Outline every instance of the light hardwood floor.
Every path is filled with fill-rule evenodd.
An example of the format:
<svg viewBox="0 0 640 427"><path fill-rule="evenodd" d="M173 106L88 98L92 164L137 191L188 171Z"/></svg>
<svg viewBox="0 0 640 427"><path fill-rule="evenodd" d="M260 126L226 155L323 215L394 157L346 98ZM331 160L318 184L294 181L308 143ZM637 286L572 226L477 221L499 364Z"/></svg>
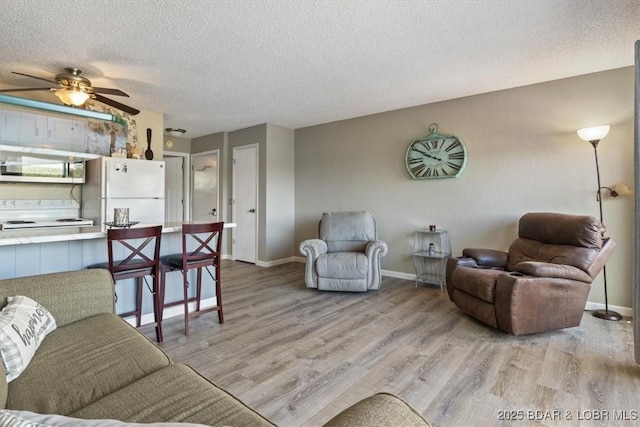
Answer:
<svg viewBox="0 0 640 427"><path fill-rule="evenodd" d="M184 336L182 316L165 320L163 346L174 361L188 364L279 426L318 426L358 400L380 391L391 392L404 399L436 426L467 426L530 425L545 426L640 425L640 366L633 361L633 331L628 319L618 322L599 320L586 311L580 327L531 336L515 337L490 329L460 312L438 288L415 286L415 282L385 277L380 291L365 293L332 293L306 289L304 282L304 264L294 263L268 268L225 260L221 266L225 324L219 326L216 313L209 313L191 321L191 336ZM153 329L146 325L141 330L153 340Z"/></svg>

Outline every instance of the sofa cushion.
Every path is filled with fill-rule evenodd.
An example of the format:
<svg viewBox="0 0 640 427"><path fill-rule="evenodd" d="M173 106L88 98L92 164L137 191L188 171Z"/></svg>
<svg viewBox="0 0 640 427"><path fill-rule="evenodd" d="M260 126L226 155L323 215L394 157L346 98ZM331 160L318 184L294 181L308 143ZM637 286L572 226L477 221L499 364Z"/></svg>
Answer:
<svg viewBox="0 0 640 427"><path fill-rule="evenodd" d="M495 286L498 276L505 273L504 271L491 269L479 269L466 267L462 267L454 270L452 280L455 284L455 288L463 291L468 294L480 299L488 303L493 304L495 295Z"/></svg>
<svg viewBox="0 0 640 427"><path fill-rule="evenodd" d="M514 271L532 276L541 277L567 279L572 280L576 280L588 283L592 282L591 276L579 268L569 265L557 264L532 261L525 261L515 265Z"/></svg>
<svg viewBox="0 0 640 427"><path fill-rule="evenodd" d="M114 418L129 422L177 422L204 423L208 425L241 426L273 426L270 422L225 391L217 387L186 365L174 364L137 381L75 412L72 416L79 418Z"/></svg>
<svg viewBox="0 0 640 427"><path fill-rule="evenodd" d="M113 280L109 271L101 269L81 270L53 273L0 280L0 306L4 306L7 297L17 295L28 296L43 305L55 318L57 326L60 327L99 313L114 313L114 289Z"/></svg>
<svg viewBox="0 0 640 427"><path fill-rule="evenodd" d="M17 378L27 367L38 348L46 336L56 328L56 321L46 308L32 299L25 296L7 297L7 304L0 313L0 354L7 381L10 382Z"/></svg>
<svg viewBox="0 0 640 427"><path fill-rule="evenodd" d="M38 413L50 413L67 415L157 370L167 366L171 363L166 353L152 343L138 331L116 315L108 313L102 313L62 327L49 334L36 353L29 366L20 377L9 384L6 408L31 411Z"/></svg>
<svg viewBox="0 0 640 427"><path fill-rule="evenodd" d="M316 261L316 272L319 277L338 279L363 279L367 278L368 264L367 256L363 253L355 252L339 252L320 255Z"/></svg>
<svg viewBox="0 0 640 427"><path fill-rule="evenodd" d="M588 216L546 212L532 212L524 215L519 219L518 237L525 239L532 240L551 245L574 246L593 249L600 249L602 245L603 226L596 218Z"/></svg>
<svg viewBox="0 0 640 427"><path fill-rule="evenodd" d="M533 240L518 238L510 245L507 270L511 271L515 270L516 265L522 262L533 261L573 266L586 272L596 259L599 253L599 249L595 248L588 248L565 245L552 245Z"/></svg>
<svg viewBox="0 0 640 427"><path fill-rule="evenodd" d="M323 213L319 227L318 235L320 239L327 241L365 241L376 240L377 236L375 222L372 212L363 211L361 212L337 212Z"/></svg>

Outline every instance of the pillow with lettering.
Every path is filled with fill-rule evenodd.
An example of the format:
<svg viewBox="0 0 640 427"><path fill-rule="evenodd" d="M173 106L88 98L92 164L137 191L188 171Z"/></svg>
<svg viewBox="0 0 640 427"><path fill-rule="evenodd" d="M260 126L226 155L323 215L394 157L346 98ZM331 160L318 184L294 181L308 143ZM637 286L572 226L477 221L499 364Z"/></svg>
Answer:
<svg viewBox="0 0 640 427"><path fill-rule="evenodd" d="M40 344L48 333L56 329L56 321L47 309L35 301L25 296L7 297L7 304L0 313L0 354L8 382L14 380L25 370Z"/></svg>

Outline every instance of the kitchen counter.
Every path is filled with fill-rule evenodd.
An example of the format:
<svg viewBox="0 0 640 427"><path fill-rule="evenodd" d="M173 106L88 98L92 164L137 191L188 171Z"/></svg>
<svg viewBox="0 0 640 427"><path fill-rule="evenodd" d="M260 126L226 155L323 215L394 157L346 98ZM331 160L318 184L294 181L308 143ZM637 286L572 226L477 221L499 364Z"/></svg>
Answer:
<svg viewBox="0 0 640 427"><path fill-rule="evenodd" d="M64 271L78 270L99 263L108 261L107 246L107 226L28 229L0 231L0 279L20 277ZM161 255L182 252L182 222L163 223L163 236L161 246ZM116 313L124 313L132 311L135 307L136 297L136 287L131 285L134 279L120 280L115 284L118 297L115 308ZM178 274L167 274L166 301L176 301L182 299L182 276ZM143 323L153 322L153 307L151 295L145 288L143 299ZM208 275L202 275L206 284L203 288L203 304L215 303L214 288ZM181 314L177 306L166 309L165 317ZM224 223L225 229L237 227L235 223ZM195 270L191 270L189 279L195 281ZM154 225L148 223L135 225L131 228Z"/></svg>
<svg viewBox="0 0 640 427"><path fill-rule="evenodd" d="M85 240L106 238L108 226L104 226L47 228L12 230L0 231L0 246L7 246L40 243L61 242L79 240ZM183 222L163 223L163 233L167 233L180 232ZM236 227L236 223L225 223L223 228L232 228ZM134 228L153 224L137 224Z"/></svg>

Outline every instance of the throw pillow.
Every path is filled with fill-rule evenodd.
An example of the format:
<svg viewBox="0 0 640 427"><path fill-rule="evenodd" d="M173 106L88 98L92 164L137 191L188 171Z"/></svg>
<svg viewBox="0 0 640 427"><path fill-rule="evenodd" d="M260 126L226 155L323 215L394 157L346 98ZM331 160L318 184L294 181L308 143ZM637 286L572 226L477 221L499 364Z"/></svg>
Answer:
<svg viewBox="0 0 640 427"><path fill-rule="evenodd" d="M8 383L20 375L28 365L40 344L48 333L52 332L56 327L55 319L45 307L33 300L25 296L7 297L8 304L0 311L0 355L5 371Z"/></svg>
<svg viewBox="0 0 640 427"><path fill-rule="evenodd" d="M0 426L21 427L206 427L205 425L199 424L175 422L141 423L129 423L111 419L81 419L52 414L39 414L27 411L7 410L0 410Z"/></svg>

